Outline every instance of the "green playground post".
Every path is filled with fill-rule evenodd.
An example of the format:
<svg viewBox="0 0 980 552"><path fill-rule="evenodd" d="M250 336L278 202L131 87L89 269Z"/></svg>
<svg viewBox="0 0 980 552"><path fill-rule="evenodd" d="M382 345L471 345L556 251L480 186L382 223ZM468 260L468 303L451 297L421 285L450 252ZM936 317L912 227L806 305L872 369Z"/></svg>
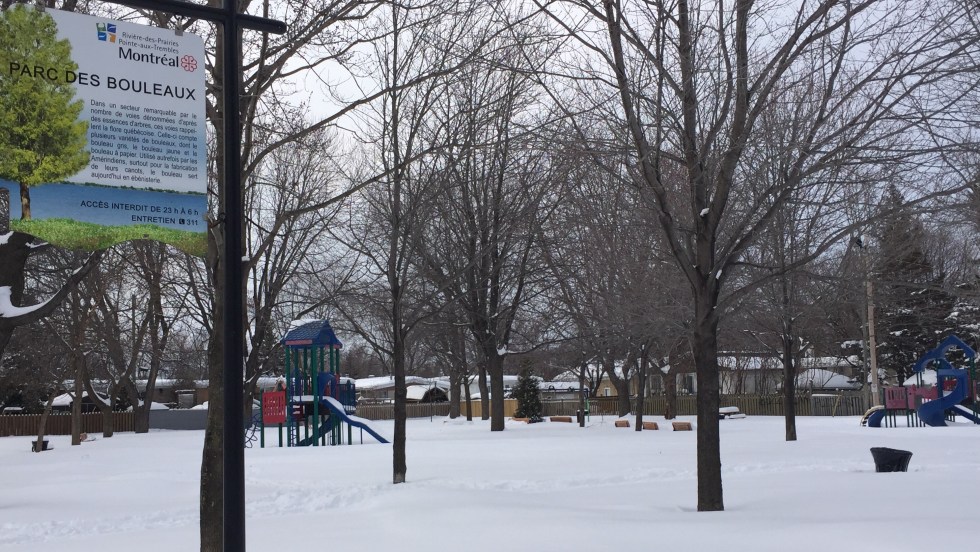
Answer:
<svg viewBox="0 0 980 552"><path fill-rule="evenodd" d="M311 442L312 446L319 446L319 425L320 427L318 393L320 393L319 384L319 370L317 350L311 347L309 350L311 355L310 362L311 385L313 409L313 433L314 437ZM322 358L322 352L319 356Z"/></svg>

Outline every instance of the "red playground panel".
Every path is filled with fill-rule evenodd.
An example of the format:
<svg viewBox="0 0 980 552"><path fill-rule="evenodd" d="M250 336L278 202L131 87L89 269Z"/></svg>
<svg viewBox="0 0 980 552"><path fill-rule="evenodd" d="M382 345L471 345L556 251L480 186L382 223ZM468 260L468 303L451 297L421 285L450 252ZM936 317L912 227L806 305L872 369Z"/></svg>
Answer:
<svg viewBox="0 0 980 552"><path fill-rule="evenodd" d="M285 391L274 391L272 392L266 392L262 394L262 419L264 424L281 424L286 422L286 395Z"/></svg>

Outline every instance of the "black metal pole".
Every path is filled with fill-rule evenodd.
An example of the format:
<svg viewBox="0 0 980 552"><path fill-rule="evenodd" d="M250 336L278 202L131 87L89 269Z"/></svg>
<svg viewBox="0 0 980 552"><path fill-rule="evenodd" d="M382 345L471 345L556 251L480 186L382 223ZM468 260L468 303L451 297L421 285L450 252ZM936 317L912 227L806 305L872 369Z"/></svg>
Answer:
<svg viewBox="0 0 980 552"><path fill-rule="evenodd" d="M179 15L211 21L223 25L223 45L222 104L224 185L222 189L223 212L218 214L223 227L224 244L221 253L224 265L223 324L214 337L222 339L223 349L224 401L223 424L223 549L227 552L245 552L244 433L244 311L243 228L243 205L242 201L240 96L241 90L241 30L245 28L278 34L286 32L286 25L278 21L238 13L237 0L224 0L222 9L178 0L120 0L115 3L143 9L167 11Z"/></svg>
<svg viewBox="0 0 980 552"><path fill-rule="evenodd" d="M224 245L222 253L225 269L223 302L225 307L221 335L223 347L224 403L223 434L223 545L226 552L245 551L245 523L243 389L244 322L243 225L243 211L241 169L241 131L240 108L241 72L240 63L241 33L238 23L237 0L224 0L225 16L223 34L223 129L224 183L223 194L224 212L219 215L224 226Z"/></svg>

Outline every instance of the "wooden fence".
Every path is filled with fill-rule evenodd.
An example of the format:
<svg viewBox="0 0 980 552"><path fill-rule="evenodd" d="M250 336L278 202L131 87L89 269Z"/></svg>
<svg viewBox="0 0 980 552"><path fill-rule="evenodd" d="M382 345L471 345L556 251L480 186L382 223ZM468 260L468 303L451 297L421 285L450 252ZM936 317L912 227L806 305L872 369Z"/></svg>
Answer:
<svg viewBox="0 0 980 552"><path fill-rule="evenodd" d="M863 398L858 394L839 394L817 395L801 394L796 397L797 416L851 416L864 414ZM779 395L721 395L721 406L734 406L747 415L783 416L783 397ZM0 415L0 436L36 436L41 414L23 415ZM449 402L406 404L407 418L440 417L449 415ZM601 397L589 399L589 415L594 416L614 416L618 414L619 403L617 397ZM574 416L579 407L578 400L542 401L544 416ZM394 418L393 405L389 404L358 405L357 416L372 420L389 420ZM71 413L52 413L47 421L45 434L50 435L69 435L71 431ZM82 432L97 434L102 432L103 417L101 413L84 413L82 417ZM114 412L114 432L134 432L134 416L132 412ZM666 399L660 395L644 400L644 414L658 416L663 414L666 406ZM696 396L678 396L676 415L696 415ZM630 406L630 412L635 415L637 404L634 398Z"/></svg>
<svg viewBox="0 0 980 552"><path fill-rule="evenodd" d="M841 394L815 395L801 394L796 397L796 413L800 416L847 416L862 415L865 410L862 397L858 394ZM783 395L721 395L721 406L736 406L745 415L766 416L784 416ZM449 416L449 403L406 404L407 418ZM542 401L542 416L575 416L580 404L576 399L551 401ZM600 397L589 399L589 415L594 416L614 416L618 414L619 403L617 397ZM373 405L358 405L357 416L372 420L393 420L393 404L377 404ZM662 396L648 397L644 402L644 415L662 416L666 406L666 398ZM677 415L696 415L696 396L687 395L677 397ZM631 399L630 413L635 415L637 403L636 399ZM479 417L479 410L475 408L474 416ZM460 409L465 416L465 403ZM473 402L478 408L478 401Z"/></svg>
<svg viewBox="0 0 980 552"><path fill-rule="evenodd" d="M40 414L20 414L16 415L0 415L0 436L36 436L41 416ZM71 435L71 413L51 413L46 422L45 435ZM97 413L85 413L81 415L81 432L99 435L103 430L103 414ZM113 412L113 432L134 432L134 416L132 412Z"/></svg>
<svg viewBox="0 0 980 552"><path fill-rule="evenodd" d="M406 404L406 410L407 418L413 418L432 417L437 416L441 417L449 415L449 403L443 402L441 403L422 403ZM374 405L358 405L356 413L357 416L371 420L389 420L394 419L394 406L391 404L376 404Z"/></svg>
<svg viewBox="0 0 980 552"><path fill-rule="evenodd" d="M796 414L800 416L841 416L862 415L865 411L863 398L859 394L821 395L800 394L796 396ZM721 407L732 406L738 407L739 411L747 415L770 416L784 416L783 395L722 395L720 402ZM617 397L601 397L589 399L589 414L595 416L617 416L619 409L619 403ZM574 416L579 408L578 400L543 401L543 415L548 416L557 415ZM645 398L643 411L645 415L663 415L666 408L666 398L662 396ZM696 415L696 396L686 395L677 397L677 415ZM630 413L634 415L637 411L637 401L633 398L630 403Z"/></svg>

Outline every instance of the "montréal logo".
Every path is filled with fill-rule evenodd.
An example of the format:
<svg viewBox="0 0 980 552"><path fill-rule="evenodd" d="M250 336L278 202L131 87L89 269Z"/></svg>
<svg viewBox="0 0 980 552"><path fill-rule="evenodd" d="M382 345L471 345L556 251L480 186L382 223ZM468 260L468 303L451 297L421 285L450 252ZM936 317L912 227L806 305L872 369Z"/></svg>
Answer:
<svg viewBox="0 0 980 552"><path fill-rule="evenodd" d="M181 58L180 62L181 66L185 71L192 72L196 70L198 65L197 59L190 55L186 55Z"/></svg>
<svg viewBox="0 0 980 552"><path fill-rule="evenodd" d="M112 43L116 43L116 24L108 23L96 23L97 31L98 41L106 41Z"/></svg>

